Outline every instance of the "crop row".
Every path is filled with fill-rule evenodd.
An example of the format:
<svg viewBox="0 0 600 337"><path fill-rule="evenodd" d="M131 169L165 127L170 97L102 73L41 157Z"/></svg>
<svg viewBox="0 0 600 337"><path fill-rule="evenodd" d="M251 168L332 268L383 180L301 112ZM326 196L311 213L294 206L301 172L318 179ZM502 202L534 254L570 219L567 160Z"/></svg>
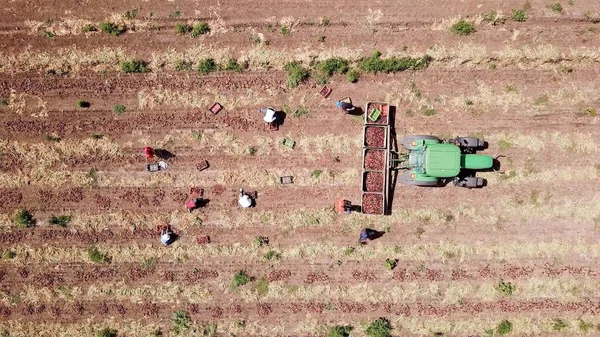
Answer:
<svg viewBox="0 0 600 337"><path fill-rule="evenodd" d="M181 230L196 227L200 222L207 225L206 231L210 231L210 225L225 228L241 228L260 227L268 225L272 228L281 228L288 231L305 228L329 228L333 225L343 233L354 232L365 226L363 214L355 214L342 217L333 212L330 207L314 209L301 209L277 212L268 210L258 210L254 212L243 212L222 208L209 214L191 214L178 210L162 213L157 212L149 213L115 211L107 214L89 214L82 212L66 214L72 216L68 226L70 228L88 231L115 228L115 224L124 224L128 228L134 226L139 229L151 229L158 224L168 221ZM441 226L447 226L459 220L464 225L475 223L493 225L500 221L503 227L510 226L511 223L520 221L524 214L535 216L538 221L554 221L561 218L573 218L583 225L593 225L600 216L600 211L592 207L598 198L591 198L588 203L570 204L570 194L560 196L545 194L533 190L526 194L498 199L495 206L485 205L485 211L478 206L467 203L456 203L451 209L424 207L394 207L394 213L378 222L377 230L399 224L423 224ZM14 228L13 212L0 214L0 228ZM206 186L191 180L187 186Z"/></svg>
<svg viewBox="0 0 600 337"><path fill-rule="evenodd" d="M421 335L430 335L432 331L447 334L483 334L487 330L494 329L504 320L510 321L513 334L533 334L556 333L556 320L551 318L541 318L536 316L521 313L514 315L504 315L500 318L487 318L471 317L467 319L454 319L426 317L397 317L389 319L394 333ZM88 322L76 324L68 324L49 322L24 322L20 320L11 320L0 323L0 327L10 332L11 336L24 337L43 335L50 336L78 337L82 335L90 336L107 327L114 329L120 334L136 336L149 336L156 330L168 331L173 328L173 324L166 320L154 321L128 320L117 320L113 318L94 323ZM353 319L349 317L342 318L336 317L326 321L309 318L301 321L296 321L287 326L282 322L274 325L259 321L242 321L220 322L216 324L216 332L225 334L232 333L248 336L265 336L290 335L290 332L300 335L326 333L328 327L335 325L350 326L356 327L352 332L353 336L361 337L365 336L364 332L371 321L364 318ZM600 322L596 316L592 315L575 316L569 315L563 315L562 321L565 325L559 330L563 334L588 333L593 331L593 327ZM180 336L197 336L198 332L211 323L204 322L190 322L192 329L180 332Z"/></svg>
<svg viewBox="0 0 600 337"><path fill-rule="evenodd" d="M543 299L550 300L557 305L563 305L583 298L594 298L600 289L600 281L592 277L574 277L570 276L518 279L508 283L502 280L477 282L469 281L443 281L427 280L403 282L397 278L397 274L387 274L383 280L368 271L355 270L345 278L359 285L332 283L326 272L317 273L309 272L301 285L286 281L269 281L271 274L257 277L251 283L235 289L231 288L232 275L222 276L215 278L202 278L201 274L186 272L187 281L175 283L167 281L162 285L147 284L135 285L128 285L123 282L101 283L86 286L73 286L65 285L66 281L54 288L25 285L23 290L3 291L0 298L4 305L11 306L16 305L15 298L26 303L33 304L61 299L67 302L94 301L105 299L136 303L141 303L151 299L158 303L177 303L181 301L208 304L221 302L223 298L229 296L240 297L247 303L262 301L287 301L310 302L353 301L366 304L385 302L396 304L411 304L417 302L430 302L442 305L455 305L468 301L487 304L498 301L523 302ZM312 283L314 278L324 279L318 284ZM377 290L375 285L382 285L383 290ZM510 289L505 287L506 283L510 285ZM198 273L206 272L201 269Z"/></svg>
<svg viewBox="0 0 600 337"><path fill-rule="evenodd" d="M506 47L499 51L488 52L486 45L462 44L456 47L435 46L426 50L437 67L454 67L468 62L468 67L478 67L486 68L492 62L501 66L513 66L537 68L559 63L585 66L600 61L600 48L578 47L564 52L552 45L541 45L520 48ZM0 65L0 72L16 73L39 70L56 69L71 72L77 72L87 69L99 71L108 69L119 70L122 63L130 59L124 48L104 48L89 52L74 48L65 48L52 52L25 51L18 54L0 54L0 59L4 60ZM248 63L250 69L262 69L266 63L273 68L282 70L287 63L294 59L308 65L314 57L318 60L324 60L334 55L348 55L350 60L356 60L369 52L360 48L346 47L338 47L321 51L309 50L265 49L260 46L255 46L245 53L246 56L238 61ZM202 45L179 52L172 50L153 53L148 61L150 69L160 72L164 69L174 69L178 62L191 62L209 58L223 64L231 57L228 49L222 49L209 45ZM387 57L420 57L424 54L418 55L390 50Z"/></svg>
<svg viewBox="0 0 600 337"><path fill-rule="evenodd" d="M329 258L334 262L338 259L351 261L372 260L383 260L390 258L413 261L464 261L470 259L482 259L492 261L532 258L557 258L577 255L592 258L600 258L600 245L596 244L574 243L554 241L555 242L518 242L494 244L486 244L482 242L471 244L444 242L438 244L378 245L368 248L358 249L348 256L346 252L347 247L325 243L301 244L294 247L277 249L281 259L308 259ZM168 261L202 261L208 258L218 258L241 257L248 261L259 261L265 258L254 246L237 243L232 245L222 246L213 245L203 246L175 246L168 250L157 250L155 245L146 245L142 246L135 244L124 246L99 245L98 249L105 254L115 263L142 262L147 259L164 258ZM79 248L33 247L26 245L15 245L7 248L16 253L13 263L68 263L89 261L87 249Z"/></svg>

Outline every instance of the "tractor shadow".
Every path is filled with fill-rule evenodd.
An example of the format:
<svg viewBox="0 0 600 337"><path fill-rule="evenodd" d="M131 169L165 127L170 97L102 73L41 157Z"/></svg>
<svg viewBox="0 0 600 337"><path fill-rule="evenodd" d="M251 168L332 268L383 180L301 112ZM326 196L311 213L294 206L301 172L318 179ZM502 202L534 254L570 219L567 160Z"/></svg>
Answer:
<svg viewBox="0 0 600 337"><path fill-rule="evenodd" d="M388 197L387 204L384 211L384 215L392 215L392 208L394 197L394 193L396 186L398 182L399 170L391 170L390 175L390 182L388 186ZM395 126L395 118L396 106L390 105L388 114L390 129L390 150L397 152L399 151Z"/></svg>

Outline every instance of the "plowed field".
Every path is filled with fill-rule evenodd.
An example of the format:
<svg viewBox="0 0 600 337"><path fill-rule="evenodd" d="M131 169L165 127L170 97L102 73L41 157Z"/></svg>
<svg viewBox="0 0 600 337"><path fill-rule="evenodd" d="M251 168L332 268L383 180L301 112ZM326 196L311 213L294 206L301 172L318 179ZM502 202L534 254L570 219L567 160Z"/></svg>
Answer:
<svg viewBox="0 0 600 337"><path fill-rule="evenodd" d="M511 336L600 335L600 148L600 2L588 0L561 1L561 8L544 1L477 2L473 1L191 1L13 1L2 4L0 51L0 330L1 336L108 336L111 328L119 336L271 336L326 336L332 326L352 326L351 336L368 336L367 327L379 317L389 320L392 336L498 336L508 331ZM348 115L335 107L335 101L348 96L363 109L366 101L387 102L396 107L395 126L396 135L478 136L489 142L488 155L500 155L501 171L480 173L489 182L483 189L394 187L391 216L334 213L333 204L340 197L360 205L364 117ZM318 62L334 57L343 59L361 75L355 84L337 72L327 82L333 91L329 99L319 96ZM431 57L426 67L401 71L371 72L359 66L378 49L382 59ZM145 145L171 152L167 171L146 173ZM265 128L259 109L270 105L287 113L278 132ZM312 76L290 88L285 65L297 60ZM184 206L192 188L202 188L209 204L189 214ZM154 228L169 222L180 237L169 247L162 246ZM254 208L240 209L237 200L239 188L259 193ZM385 233L362 247L356 241L365 226ZM35 225L22 229L13 218L18 209L30 212ZM463 17L475 30L466 36L454 33L450 28ZM146 72L124 73L123 62L139 59ZM251 281L236 287L231 285L238 271L245 271ZM190 32L199 22L206 22L211 30L192 38ZM49 223L51 217L70 216L65 227ZM225 107L216 116L207 109L216 101ZM279 176L294 176L294 184L279 185ZM516 22L513 10L524 10L526 20ZM296 141L294 150L280 144L285 137ZM199 173L195 166L206 159L211 167ZM394 270L386 270L385 259L398 260ZM106 33L108 21L123 32Z"/></svg>

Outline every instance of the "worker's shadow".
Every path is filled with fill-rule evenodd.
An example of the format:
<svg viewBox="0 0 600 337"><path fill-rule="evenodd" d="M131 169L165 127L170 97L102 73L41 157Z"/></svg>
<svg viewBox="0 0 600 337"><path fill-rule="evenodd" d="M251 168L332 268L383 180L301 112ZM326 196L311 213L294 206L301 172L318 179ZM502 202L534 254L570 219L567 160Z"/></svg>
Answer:
<svg viewBox="0 0 600 337"><path fill-rule="evenodd" d="M368 228L366 228L367 235L368 239L372 241L377 239L383 236L386 233L383 231L379 231Z"/></svg>
<svg viewBox="0 0 600 337"><path fill-rule="evenodd" d="M352 111L348 112L348 115L356 116L360 116L364 114L364 110L362 108L355 106L355 107Z"/></svg>
<svg viewBox="0 0 600 337"><path fill-rule="evenodd" d="M279 126L283 126L285 122L287 115L284 111L276 111L274 115L275 118Z"/></svg>
<svg viewBox="0 0 600 337"><path fill-rule="evenodd" d="M167 160L172 159L176 157L176 155L167 150L163 149L155 149L154 152L155 152L155 156L160 159Z"/></svg>
<svg viewBox="0 0 600 337"><path fill-rule="evenodd" d="M179 235L174 233L172 233L171 232L170 237L169 242L168 240L166 244L169 245L173 244L175 242L179 239Z"/></svg>

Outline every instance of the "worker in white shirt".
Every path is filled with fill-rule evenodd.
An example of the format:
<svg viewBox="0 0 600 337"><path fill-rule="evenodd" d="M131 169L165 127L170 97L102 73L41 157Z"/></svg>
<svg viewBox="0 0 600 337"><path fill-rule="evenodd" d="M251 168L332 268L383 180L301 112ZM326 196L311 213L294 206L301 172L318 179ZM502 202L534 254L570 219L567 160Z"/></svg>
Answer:
<svg viewBox="0 0 600 337"><path fill-rule="evenodd" d="M245 193L244 193L243 189L240 188L239 198L238 201L241 207L246 208L251 207L253 202L252 201L251 197Z"/></svg>
<svg viewBox="0 0 600 337"><path fill-rule="evenodd" d="M264 119L265 123L271 123L275 121L276 119L275 113L276 115L276 113L274 108L270 107L266 108L262 108L261 107L260 112L264 114L263 121Z"/></svg>

